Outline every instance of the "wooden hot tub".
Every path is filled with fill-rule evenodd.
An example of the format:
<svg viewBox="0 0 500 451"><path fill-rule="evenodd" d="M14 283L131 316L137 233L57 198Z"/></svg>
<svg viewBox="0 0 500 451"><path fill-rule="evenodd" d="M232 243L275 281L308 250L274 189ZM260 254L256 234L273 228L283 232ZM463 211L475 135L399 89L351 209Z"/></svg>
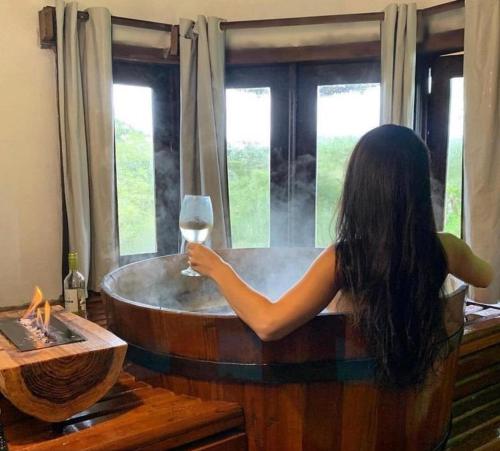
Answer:
<svg viewBox="0 0 500 451"><path fill-rule="evenodd" d="M236 316L210 280L203 278L189 278L179 275L186 262L185 256L173 255L139 262L121 268L107 275L102 285L110 329L129 343L127 358L135 363L161 373L161 384L175 391L205 398L240 402L244 409L250 450L415 450L438 449L447 436L457 355L463 317L458 300L457 320L451 326L453 338L450 353L424 390L395 391L378 389L373 383L373 361L365 352L363 341L344 315L323 312L307 324L280 341L264 343ZM248 282L272 298L276 298L301 276L320 250L304 249L276 249L228 250L220 252Z"/></svg>

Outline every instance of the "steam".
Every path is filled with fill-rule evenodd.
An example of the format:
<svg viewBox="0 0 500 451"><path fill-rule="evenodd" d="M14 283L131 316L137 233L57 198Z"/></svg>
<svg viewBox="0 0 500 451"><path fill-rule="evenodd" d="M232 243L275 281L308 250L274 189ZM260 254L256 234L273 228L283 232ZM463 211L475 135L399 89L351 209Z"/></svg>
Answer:
<svg viewBox="0 0 500 451"><path fill-rule="evenodd" d="M104 287L114 295L132 301L162 309L221 314L234 314L214 283L208 278L193 278L182 276L179 272L187 265L184 256L172 255L143 261L119 269L105 278ZM321 250L310 248L274 248L272 249L256 249L224 250L219 252L250 285L274 301L298 281Z"/></svg>
<svg viewBox="0 0 500 451"><path fill-rule="evenodd" d="M444 208L445 198L441 200L441 195L445 193L445 190L442 182L434 178L431 178L431 198L433 207L434 217L436 224L438 230L442 229L442 224L444 224Z"/></svg>

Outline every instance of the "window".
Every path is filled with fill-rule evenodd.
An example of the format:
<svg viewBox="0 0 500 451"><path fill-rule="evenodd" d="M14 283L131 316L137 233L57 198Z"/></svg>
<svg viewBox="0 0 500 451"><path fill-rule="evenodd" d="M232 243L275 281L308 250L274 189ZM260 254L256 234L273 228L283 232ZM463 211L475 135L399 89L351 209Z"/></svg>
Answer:
<svg viewBox="0 0 500 451"><path fill-rule="evenodd" d="M295 160L298 166L295 171L293 205L295 215L293 219L293 242L298 245L324 247L335 241L334 230L335 212L342 188L346 166L351 153L359 138L369 130L379 125L380 95L380 64L375 63L346 63L303 65L298 69L298 80Z"/></svg>
<svg viewBox="0 0 500 451"><path fill-rule="evenodd" d="M330 225L341 188L347 159L360 136L379 124L379 63L310 64L303 63L286 65L229 67L226 74L227 127L226 132L231 224L233 247L289 246L326 246L333 240Z"/></svg>
<svg viewBox="0 0 500 451"><path fill-rule="evenodd" d="M430 74L431 78L427 118L427 128L426 139L431 155L431 169L434 209L437 228L461 236L462 230L462 211L463 195L462 191L463 177L463 165L462 161L463 147L463 119L464 109L463 86L463 56L444 56L436 58L430 65Z"/></svg>
<svg viewBox="0 0 500 451"><path fill-rule="evenodd" d="M359 138L366 132L379 125L380 119L380 85L376 83L360 83L354 84L320 85L317 89L317 133L316 190L316 235L315 243L317 247L326 247L334 240L333 232L333 225L338 201L341 194L346 166L351 153Z"/></svg>
<svg viewBox="0 0 500 451"><path fill-rule="evenodd" d="M269 87L257 87L253 88L243 88L227 89L226 94L227 132L226 136L229 195L230 199L230 218L232 237L232 246L236 248L259 247L269 247L270 243L270 122L271 92Z"/></svg>
<svg viewBox="0 0 500 451"><path fill-rule="evenodd" d="M179 166L179 86L178 67L154 64L115 62L113 66L114 88L115 142L119 240L121 264L154 256L177 252L179 239L178 224L180 185Z"/></svg>
<svg viewBox="0 0 500 451"><path fill-rule="evenodd" d="M125 255L157 253L156 233L156 224L153 138L152 91L149 87L115 84L113 91L115 129L116 174L118 209L119 239L120 254Z"/></svg>
<svg viewBox="0 0 500 451"><path fill-rule="evenodd" d="M226 67L226 100L227 111L226 134L231 230L234 247L300 246L326 246L334 240L333 223L348 159L359 136L379 124L380 94L380 63L375 62L301 63ZM180 187L179 160L179 66L171 65L114 61L114 81L118 217L121 263L177 252L179 242L178 223ZM432 57L424 61L432 76L431 91L423 90L418 96L424 107L418 106L420 125L430 149L436 222L439 227L460 235L462 210L462 170L463 62L461 56Z"/></svg>
<svg viewBox="0 0 500 451"><path fill-rule="evenodd" d="M226 102L227 106L226 133L231 230L233 247L262 247L288 245L288 202L290 141L289 136L289 68L283 64L275 66L241 67L229 66L226 72Z"/></svg>
<svg viewBox="0 0 500 451"><path fill-rule="evenodd" d="M450 103L447 156L447 166L445 196L444 230L461 237L462 201L462 169L463 165L462 161L463 147L463 126L464 114L463 77L455 77L450 80Z"/></svg>

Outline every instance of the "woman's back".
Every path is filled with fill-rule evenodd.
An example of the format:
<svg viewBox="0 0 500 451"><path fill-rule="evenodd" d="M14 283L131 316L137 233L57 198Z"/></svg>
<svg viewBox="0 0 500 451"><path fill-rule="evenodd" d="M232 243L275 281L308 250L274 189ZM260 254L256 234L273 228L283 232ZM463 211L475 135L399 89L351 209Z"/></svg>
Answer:
<svg viewBox="0 0 500 451"><path fill-rule="evenodd" d="M392 387L408 387L423 383L429 370L441 354L442 343L446 340L443 306L440 300L442 284L449 272L475 285L488 284L491 277L491 268L475 256L461 240L446 234L437 234L432 207L428 150L423 142L408 128L392 125L384 125L369 132L360 139L352 153L347 170L337 222L336 243L323 251L300 281L274 302L252 289L217 255L203 246L190 245L189 250L192 265L202 273L212 277L237 314L264 341L278 340L310 320L328 305L340 289L351 299L352 315L365 336L369 352L376 360L378 382Z"/></svg>
<svg viewBox="0 0 500 451"><path fill-rule="evenodd" d="M445 255L449 274L471 285L478 287L484 287L488 285L492 278L492 269L489 264L474 254L468 245L462 240L451 234L438 231L437 235L443 248ZM336 313L354 313L353 298L343 293L341 287L334 298L328 306L328 311Z"/></svg>

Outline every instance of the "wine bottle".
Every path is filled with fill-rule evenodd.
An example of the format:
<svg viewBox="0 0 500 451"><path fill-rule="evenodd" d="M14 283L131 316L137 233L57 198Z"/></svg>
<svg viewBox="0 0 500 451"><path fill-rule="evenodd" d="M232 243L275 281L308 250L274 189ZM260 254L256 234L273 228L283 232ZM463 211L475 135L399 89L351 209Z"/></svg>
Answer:
<svg viewBox="0 0 500 451"><path fill-rule="evenodd" d="M64 299L65 309L71 312L86 318L86 282L85 278L78 270L78 256L77 252L70 252L68 255L69 273L64 280Z"/></svg>

